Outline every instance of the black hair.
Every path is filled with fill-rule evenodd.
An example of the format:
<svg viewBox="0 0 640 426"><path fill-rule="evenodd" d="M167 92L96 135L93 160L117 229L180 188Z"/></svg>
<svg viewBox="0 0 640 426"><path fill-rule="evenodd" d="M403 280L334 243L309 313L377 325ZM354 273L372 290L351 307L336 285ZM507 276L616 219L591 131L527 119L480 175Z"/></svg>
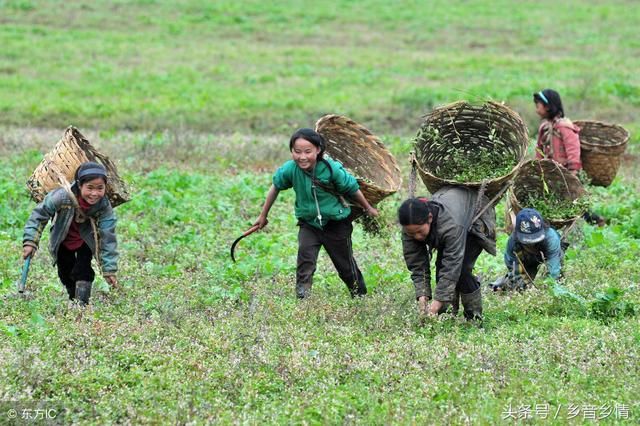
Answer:
<svg viewBox="0 0 640 426"><path fill-rule="evenodd" d="M312 129L308 128L299 129L291 136L289 144L290 151L292 152L295 141L300 138L304 139L308 141L318 148L320 148L320 152L316 158L321 159L326 148L326 142L322 135Z"/></svg>
<svg viewBox="0 0 640 426"><path fill-rule="evenodd" d="M553 119L557 117L564 118L564 112L562 102L560 96L558 92L552 89L545 89L540 92L534 93L533 96L534 102L540 103L546 106L549 114L548 118ZM541 92L543 96L540 95Z"/></svg>
<svg viewBox="0 0 640 426"><path fill-rule="evenodd" d="M99 178L103 179L104 183L107 184L107 171L103 165L95 162L85 162L80 165L77 169L74 176L76 183L80 186L89 181ZM89 170L93 170L90 174L86 174L81 173Z"/></svg>
<svg viewBox="0 0 640 426"><path fill-rule="evenodd" d="M413 225L421 225L427 223L429 219L429 215L435 217L437 213L437 208L434 204L423 197L419 197L417 198L410 198L403 202L398 211L398 218L400 225L404 226Z"/></svg>

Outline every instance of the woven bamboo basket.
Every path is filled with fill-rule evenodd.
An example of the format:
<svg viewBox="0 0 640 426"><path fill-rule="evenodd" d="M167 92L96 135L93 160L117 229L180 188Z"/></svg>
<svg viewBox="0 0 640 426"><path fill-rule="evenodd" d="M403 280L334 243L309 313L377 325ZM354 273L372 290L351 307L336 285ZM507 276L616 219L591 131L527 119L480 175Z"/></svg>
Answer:
<svg viewBox="0 0 640 426"><path fill-rule="evenodd" d="M418 173L429 191L433 193L444 185L461 185L478 189L484 179L486 183L485 194L490 198L496 195L510 179L524 160L528 143L527 128L523 120L518 114L502 104L490 101L480 105L471 104L465 101L460 101L437 108L426 115L415 139L415 153ZM471 164L479 165L483 162L490 162L491 166L484 166L488 170L493 170L493 175L488 175L478 179L468 180L451 178L452 169L461 170ZM461 158L467 165L462 164Z"/></svg>
<svg viewBox="0 0 640 426"><path fill-rule="evenodd" d="M580 135L581 157L583 168L591 180L592 185L602 186L606 187L610 185L615 177L619 168L622 156L626 148L630 135L628 131L621 126L597 121L587 120L582 120L573 122L580 128Z"/></svg>
<svg viewBox="0 0 640 426"><path fill-rule="evenodd" d="M576 204L576 211L574 215L555 216L547 213L542 209L538 208L545 221L557 229L570 225L586 211L586 202L584 198L587 194L580 180L565 168L553 160L542 159L544 160L531 160L523 164L519 169L514 179L514 183L509 192L507 215L509 208L513 211L512 222L517 213L525 207L537 208L526 203L527 197L532 195L538 198L542 198L548 195L554 196L569 203ZM507 228L511 221L507 220Z"/></svg>
<svg viewBox="0 0 640 426"><path fill-rule="evenodd" d="M44 158L27 181L27 187L33 199L37 202L41 202L48 192L59 187L68 185L74 181L75 170L83 163L89 161L97 162L103 165L107 171L108 181L106 193L113 207L130 200L130 194L124 182L120 177L114 164L108 157L98 152L80 132L74 126L69 126L61 139L55 146Z"/></svg>
<svg viewBox="0 0 640 426"><path fill-rule="evenodd" d="M400 188L402 181L399 167L395 158L385 146L380 139L363 126L344 116L330 114L323 116L316 122L315 130L323 136L327 143L326 152L330 157L341 162L347 171L357 179L360 189L367 200L374 205L396 192Z"/></svg>

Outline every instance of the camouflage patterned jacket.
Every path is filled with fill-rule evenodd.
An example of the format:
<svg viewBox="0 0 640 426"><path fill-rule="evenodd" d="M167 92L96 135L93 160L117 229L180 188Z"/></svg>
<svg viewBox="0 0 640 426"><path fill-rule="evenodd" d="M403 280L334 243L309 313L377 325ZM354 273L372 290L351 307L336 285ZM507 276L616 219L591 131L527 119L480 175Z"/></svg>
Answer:
<svg viewBox="0 0 640 426"><path fill-rule="evenodd" d="M417 298L423 296L431 298L430 271L431 251L436 250L441 258L441 267L437 272L435 294L435 299L444 302L449 302L453 300L456 286L460 276L468 234L475 236L483 249L492 255L496 255L496 243L495 230L496 226L495 209L491 207L487 208L480 218L471 224L470 223L475 214L474 209L477 197L477 192L468 188L455 186L447 186L434 193L431 199L438 207L438 213L428 238L424 242L415 240L403 233L403 254L414 284ZM481 206L486 205L489 201L487 197L483 197Z"/></svg>
<svg viewBox="0 0 640 426"><path fill-rule="evenodd" d="M49 219L53 222L50 233L49 251L55 265L59 247L66 237L72 221L77 218L82 221L82 215L76 214L75 202L64 188L59 188L48 193L43 201L37 205L31 214L24 228L23 245L29 245L38 248L42 233ZM99 265L104 276L116 274L118 257L116 236L115 231L116 219L109 201L106 196L88 210L87 215L79 225L80 234L85 243L89 246ZM93 228L92 221L97 232L98 247L96 252L96 236ZM76 190L75 183L72 188Z"/></svg>

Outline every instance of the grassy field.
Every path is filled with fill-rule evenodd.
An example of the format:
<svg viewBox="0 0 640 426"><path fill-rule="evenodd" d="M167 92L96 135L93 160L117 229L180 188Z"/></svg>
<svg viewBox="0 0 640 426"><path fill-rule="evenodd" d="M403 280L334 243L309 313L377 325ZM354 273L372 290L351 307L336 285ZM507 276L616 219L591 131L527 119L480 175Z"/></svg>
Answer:
<svg viewBox="0 0 640 426"><path fill-rule="evenodd" d="M0 0L0 361L0 424L10 409L54 408L62 423L111 424L295 423L300 424L491 424L524 421L555 424L594 422L634 424L639 417L640 312L640 178L637 171L640 100L640 43L637 33L640 11L631 1L558 2L448 1L390 3L381 1L287 2L121 1L104 2ZM486 292L483 328L450 317L419 323L410 280L402 259L395 209L406 195L406 188L380 205L385 225L381 237L369 236L357 224L353 247L371 293L366 298L352 301L325 254L321 255L312 298L299 303L294 296L296 231L291 190L280 195L265 231L245 239L237 249L238 264L229 262L229 244L256 219L275 167L288 158L286 142L296 126L311 126L323 113L344 113L379 134L399 160L406 181L408 151L422 114L435 105L466 98L503 100L525 118L532 133L537 126L530 94L547 86L560 90L570 118L593 118L622 123L633 135L618 178L609 189L592 188L593 209L611 219L608 227L596 229L580 222L572 236L562 288L540 281L526 293L501 295ZM28 285L33 297L25 301L12 296L19 273L22 227L32 207L23 183L70 123L76 125L96 146L115 160L132 190L133 200L117 208L121 290L112 291L100 277L89 309L70 307L44 249L34 259ZM477 270L487 282L504 271L500 258L481 255ZM615 311L625 305L635 307L635 316ZM501 233L497 245L504 249L507 235Z"/></svg>

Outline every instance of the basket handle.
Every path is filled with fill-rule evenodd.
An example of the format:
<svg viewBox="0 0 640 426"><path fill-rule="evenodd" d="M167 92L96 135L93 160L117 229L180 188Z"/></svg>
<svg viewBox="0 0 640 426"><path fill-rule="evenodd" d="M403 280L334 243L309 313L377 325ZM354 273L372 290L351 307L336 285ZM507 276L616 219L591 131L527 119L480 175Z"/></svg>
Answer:
<svg viewBox="0 0 640 426"><path fill-rule="evenodd" d="M415 197L416 188L417 172L416 167L417 161L415 155L415 151L411 151L409 155L409 161L411 165L411 169L408 184L408 194L411 199Z"/></svg>

